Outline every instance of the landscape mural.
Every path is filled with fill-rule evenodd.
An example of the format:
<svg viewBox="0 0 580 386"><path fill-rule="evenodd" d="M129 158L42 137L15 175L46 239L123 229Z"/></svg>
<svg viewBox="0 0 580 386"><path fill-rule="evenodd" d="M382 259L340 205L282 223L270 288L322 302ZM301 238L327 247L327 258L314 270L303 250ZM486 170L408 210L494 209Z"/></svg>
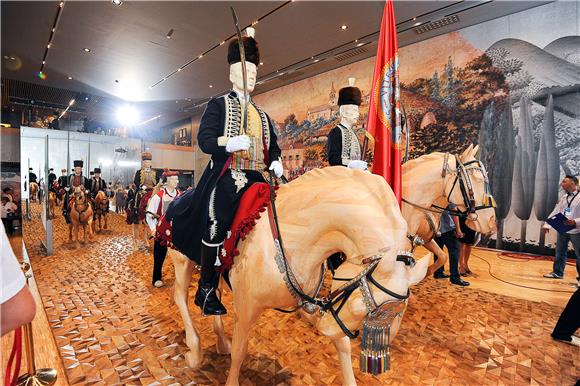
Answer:
<svg viewBox="0 0 580 386"><path fill-rule="evenodd" d="M539 229L554 207L560 194L559 182L565 174L580 175L580 5L576 2L555 2L400 48L401 97L409 125L409 159L436 151L459 152L471 142L480 144L480 157L487 167L492 189L497 202L498 234L483 242L492 247L541 253L556 243L553 231L544 240ZM368 113L368 98L373 73L374 57L255 96L255 100L276 121L287 178L292 179L311 169L326 166L326 135L338 122L338 90L347 85L349 76L354 78L363 95L360 120L355 130L362 138Z"/></svg>

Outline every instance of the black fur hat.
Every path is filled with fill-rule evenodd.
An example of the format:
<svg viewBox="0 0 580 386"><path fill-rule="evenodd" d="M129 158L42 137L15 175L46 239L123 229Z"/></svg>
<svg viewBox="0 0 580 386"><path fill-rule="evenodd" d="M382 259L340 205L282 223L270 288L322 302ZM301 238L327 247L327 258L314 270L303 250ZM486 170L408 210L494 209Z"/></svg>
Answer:
<svg viewBox="0 0 580 386"><path fill-rule="evenodd" d="M94 171L95 174L98 173L100 174L101 173L101 169L99 168L95 168Z"/></svg>
<svg viewBox="0 0 580 386"><path fill-rule="evenodd" d="M76 167L83 167L84 164L82 160L74 160L73 162L73 166Z"/></svg>
<svg viewBox="0 0 580 386"><path fill-rule="evenodd" d="M260 62L260 58L259 47L257 42L252 35L254 31L248 28L246 32L251 36L243 36L242 39L245 50L245 57L246 61L253 63L258 66ZM241 61L238 39L236 38L229 43L227 60L230 65Z"/></svg>
<svg viewBox="0 0 580 386"><path fill-rule="evenodd" d="M360 89L353 86L348 86L350 87L345 87L339 90L339 94L338 103L339 106L344 105L355 105L360 106L362 98Z"/></svg>

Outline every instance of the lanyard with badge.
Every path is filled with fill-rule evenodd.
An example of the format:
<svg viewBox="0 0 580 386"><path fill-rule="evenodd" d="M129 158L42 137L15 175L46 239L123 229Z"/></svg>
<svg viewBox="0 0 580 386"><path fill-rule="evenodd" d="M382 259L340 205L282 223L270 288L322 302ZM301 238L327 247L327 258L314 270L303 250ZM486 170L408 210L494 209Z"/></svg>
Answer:
<svg viewBox="0 0 580 386"><path fill-rule="evenodd" d="M577 195L578 197L579 192L577 190L576 194L574 194L570 200L566 197L567 206L564 210L563 215L567 217L570 217L571 213L571 206Z"/></svg>

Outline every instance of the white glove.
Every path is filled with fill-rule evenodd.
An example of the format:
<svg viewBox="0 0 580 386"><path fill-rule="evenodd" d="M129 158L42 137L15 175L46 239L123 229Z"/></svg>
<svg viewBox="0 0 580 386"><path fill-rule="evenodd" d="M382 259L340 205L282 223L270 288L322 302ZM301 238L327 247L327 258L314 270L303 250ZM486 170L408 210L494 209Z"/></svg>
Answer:
<svg viewBox="0 0 580 386"><path fill-rule="evenodd" d="M226 144L226 150L228 153L232 153L238 151L244 150L248 150L250 146L250 140L248 136L246 135L241 135L230 138Z"/></svg>
<svg viewBox="0 0 580 386"><path fill-rule="evenodd" d="M278 160L272 162L269 168L269 170L273 170L277 178L280 178L283 174L283 166Z"/></svg>
<svg viewBox="0 0 580 386"><path fill-rule="evenodd" d="M368 166L367 162L366 161L358 160L350 160L347 166L349 168L363 170L367 170Z"/></svg>

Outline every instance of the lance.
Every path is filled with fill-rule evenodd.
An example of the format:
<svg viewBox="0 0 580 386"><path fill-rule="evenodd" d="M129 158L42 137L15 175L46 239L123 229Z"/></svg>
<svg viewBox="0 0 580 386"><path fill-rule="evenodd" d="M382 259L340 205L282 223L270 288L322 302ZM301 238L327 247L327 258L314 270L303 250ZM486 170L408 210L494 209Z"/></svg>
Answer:
<svg viewBox="0 0 580 386"><path fill-rule="evenodd" d="M242 69L243 91L244 104L243 113L243 117L241 130L241 134L246 135L247 133L248 115L249 93L248 95L247 84L246 59L244 43L242 37L241 29L240 29L237 15L233 7L230 6L231 11L233 19L235 29L238 40L238 44L240 55L241 65ZM247 158L247 151L242 151L242 158Z"/></svg>

